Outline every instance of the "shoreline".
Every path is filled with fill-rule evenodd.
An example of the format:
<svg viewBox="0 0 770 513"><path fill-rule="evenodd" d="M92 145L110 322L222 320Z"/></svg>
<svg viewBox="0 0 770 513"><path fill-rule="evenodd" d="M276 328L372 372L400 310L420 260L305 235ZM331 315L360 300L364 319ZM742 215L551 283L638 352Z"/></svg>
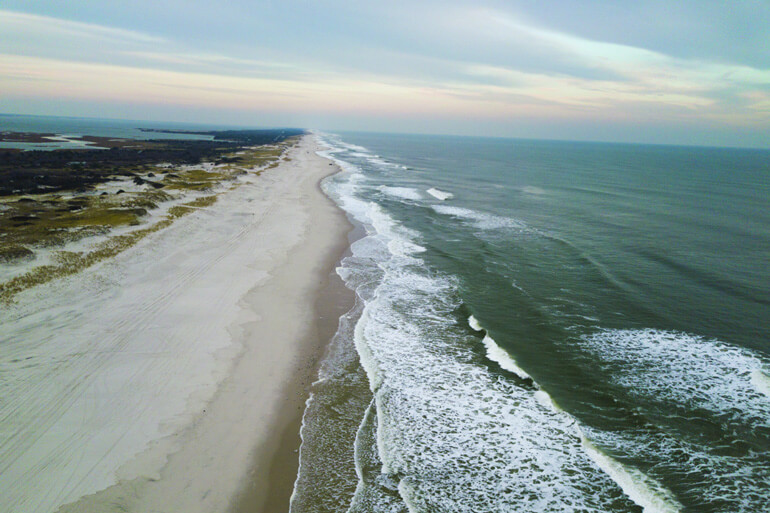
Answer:
<svg viewBox="0 0 770 513"><path fill-rule="evenodd" d="M329 342L336 332L340 316L351 308L354 301L353 292L347 288L333 267L318 288L314 307L315 321L306 334L302 343L306 351L307 364L298 369L298 378L288 383L271 442L265 444L253 457L253 466L243 488L234 501L228 513L275 513L279 511L288 511L289 502L293 492L299 469L299 450L301 443L300 431L312 382L317 378L318 368L328 349ZM347 242L342 248L332 266L336 266L347 247ZM252 478L267 469L268 474L265 480ZM270 446L275 447L271 455Z"/></svg>
<svg viewBox="0 0 770 513"><path fill-rule="evenodd" d="M352 308L355 299L354 292L347 288L335 269L350 246L349 235L354 229L343 211L321 190L321 181L328 177L341 171L337 164L324 157L317 156L327 162L332 162L331 171L316 182L316 189L328 205L334 209L344 229L343 238L337 240L320 261L318 272L318 283L312 293L314 297L312 308L314 317L300 343L304 352L304 362L298 366L294 379L287 382L281 405L269 440L255 450L251 469L243 484L227 513L276 513L280 511L289 511L289 502L293 492L299 469L300 432L311 385L316 379L320 363L328 350L328 345L338 328L339 318ZM286 280L288 276L275 276L276 280ZM324 238L318 234L318 239Z"/></svg>
<svg viewBox="0 0 770 513"><path fill-rule="evenodd" d="M316 138L307 134L280 164L225 195L217 203L182 219L110 261L68 278L30 290L15 312L2 314L12 351L0 356L9 369L17 372L16 353L46 353L39 370L19 371L17 396L12 428L25 435L23 440L0 446L0 464L10 469L6 482L9 511L154 512L272 511L287 509L297 472L300 425L309 388L341 312L345 312L353 297L333 272L347 246L351 227L344 213L320 189L320 180L340 170L317 154ZM53 317L55 326L39 322ZM38 428L40 412L48 415Z"/></svg>

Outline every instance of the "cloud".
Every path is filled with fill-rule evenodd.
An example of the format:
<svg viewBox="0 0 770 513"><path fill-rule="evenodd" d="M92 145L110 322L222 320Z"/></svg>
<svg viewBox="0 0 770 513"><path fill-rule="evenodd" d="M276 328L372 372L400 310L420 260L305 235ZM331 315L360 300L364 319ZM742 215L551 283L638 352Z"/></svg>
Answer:
<svg viewBox="0 0 770 513"><path fill-rule="evenodd" d="M0 54L0 90L4 91L4 96L28 97L32 96L121 101L129 101L141 104L205 105L214 107L296 112L306 110L321 112L333 110L342 111L358 110L369 113L395 111L408 108L418 111L438 110L445 106L440 97L406 86L367 80L363 77L317 77L313 80L294 80L199 73L66 61Z"/></svg>
<svg viewBox="0 0 770 513"><path fill-rule="evenodd" d="M13 34L18 37L31 38L39 37L62 36L80 38L101 41L108 41L146 43L161 43L166 42L164 38L135 31L112 27L68 20L46 16L4 10L0 10L0 32Z"/></svg>
<svg viewBox="0 0 770 513"><path fill-rule="evenodd" d="M765 117L765 124L770 121L763 113L740 108L741 102L730 102L731 97L758 98L757 93L770 87L770 70L757 69L746 65L717 63L695 59L678 58L643 48L583 38L537 26L496 10L472 8L462 16L475 31L503 46L508 46L510 52L531 51L550 58L550 70L547 64L539 71L526 70L513 65L493 65L482 63L459 63L479 94L486 90L503 101L506 95L512 99L527 97L567 108L576 108L585 114L590 112L631 110L632 105L642 105L668 115L675 111L682 115L702 115L713 119L722 118L736 124L742 119L753 124ZM571 62L573 67L604 70L607 74L573 73L560 62ZM455 87L470 89L469 84ZM763 101L755 101L754 105L764 105Z"/></svg>
<svg viewBox="0 0 770 513"><path fill-rule="evenodd" d="M279 69L298 70L297 66L291 63L262 61L251 59L246 59L211 53L175 52L153 51L125 51L124 54L134 57L138 57L146 60L167 63L191 65L229 65L252 69L256 68L263 69Z"/></svg>
<svg viewBox="0 0 770 513"><path fill-rule="evenodd" d="M167 51L151 49L138 51L134 50L120 51L114 61L121 60L123 64L131 66L150 67L187 72L196 72L270 78L301 79L312 74L312 70L294 63L241 58L213 53L189 51Z"/></svg>
<svg viewBox="0 0 770 513"><path fill-rule="evenodd" d="M506 123L552 123L555 127L569 122L686 124L709 123L714 126L770 129L770 70L750 65L668 53L659 47L625 41L602 32L572 32L563 24L549 24L550 17L527 16L516 1L499 3L490 8L462 1L360 5L349 9L345 2L304 6L301 12L277 4L264 6L250 18L250 3L236 16L229 9L216 26L209 23L213 13L201 3L182 14L173 28L162 21L172 7L131 7L133 16L111 17L127 25L158 26L156 34L0 9L0 98L5 106L17 99L78 102L97 101L141 105L149 114L171 104L184 108L226 109L292 115L305 112L395 120L443 120L461 126L501 126ZM90 20L100 19L92 9Z"/></svg>

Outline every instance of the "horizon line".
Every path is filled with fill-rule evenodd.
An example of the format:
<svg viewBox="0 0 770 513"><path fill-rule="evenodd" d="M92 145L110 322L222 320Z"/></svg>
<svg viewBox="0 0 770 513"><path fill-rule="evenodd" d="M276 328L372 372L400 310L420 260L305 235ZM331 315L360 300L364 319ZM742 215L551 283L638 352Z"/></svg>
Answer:
<svg viewBox="0 0 770 513"><path fill-rule="evenodd" d="M145 123L187 125L226 129L294 129L334 133L355 133L378 135L392 135L434 137L448 137L529 141L559 142L572 143L629 145L691 148L748 150L759 151L770 151L770 147L717 145L692 143L685 144L679 143L670 143L593 139L566 139L562 138L506 136L447 133L407 132L380 130L360 130L272 125L273 126L248 125L236 123L176 121L172 120L147 120L128 118L65 115L49 114L37 114L0 112L0 116L42 118L54 118Z"/></svg>

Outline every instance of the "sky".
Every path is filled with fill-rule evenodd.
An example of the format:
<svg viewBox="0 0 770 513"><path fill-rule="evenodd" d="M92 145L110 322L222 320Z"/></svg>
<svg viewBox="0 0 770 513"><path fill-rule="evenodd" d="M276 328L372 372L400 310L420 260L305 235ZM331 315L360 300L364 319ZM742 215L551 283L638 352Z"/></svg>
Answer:
<svg viewBox="0 0 770 513"><path fill-rule="evenodd" d="M770 0L698 1L551 0L302 1L206 0L59 1L3 0L0 4L0 112L261 126L288 126L326 130L352 130L770 148Z"/></svg>

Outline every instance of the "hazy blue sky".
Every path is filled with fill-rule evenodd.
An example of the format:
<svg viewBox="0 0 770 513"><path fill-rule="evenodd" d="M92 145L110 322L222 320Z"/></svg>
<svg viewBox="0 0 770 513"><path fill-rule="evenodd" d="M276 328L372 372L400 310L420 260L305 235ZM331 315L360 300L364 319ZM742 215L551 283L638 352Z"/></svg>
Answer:
<svg viewBox="0 0 770 513"><path fill-rule="evenodd" d="M91 116L253 125L504 136L770 147L770 1L516 1L266 1L134 0L130 2L4 0L0 5L0 112Z"/></svg>

